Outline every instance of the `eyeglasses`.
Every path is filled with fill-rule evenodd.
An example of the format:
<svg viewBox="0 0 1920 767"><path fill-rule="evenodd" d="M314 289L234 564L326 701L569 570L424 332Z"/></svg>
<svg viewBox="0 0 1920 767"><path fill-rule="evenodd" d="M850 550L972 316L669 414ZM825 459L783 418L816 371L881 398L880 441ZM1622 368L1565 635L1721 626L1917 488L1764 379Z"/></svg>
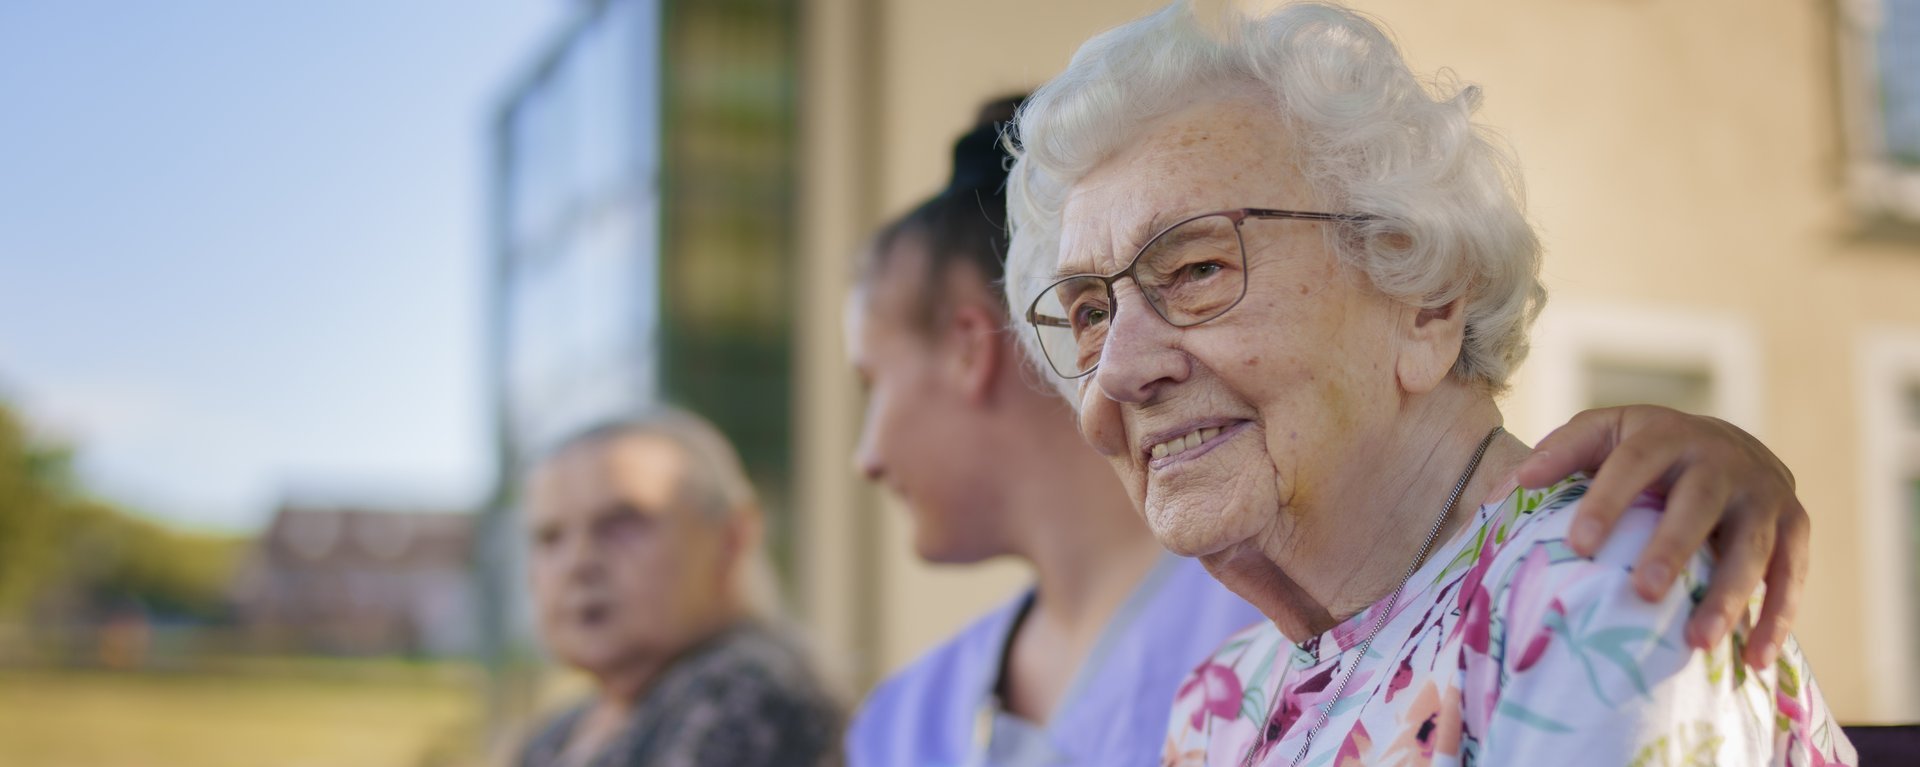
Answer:
<svg viewBox="0 0 1920 767"><path fill-rule="evenodd" d="M1063 278L1040 293L1026 313L1049 363L1060 376L1071 379L1089 375L1098 365L1117 303L1112 286L1122 277L1132 278L1156 313L1175 328L1191 327L1218 318L1238 304L1247 293L1246 255L1240 228L1245 219L1287 219L1349 223L1372 220L1370 215L1245 208L1199 214L1170 225L1152 237L1123 270L1110 275L1083 274Z"/></svg>

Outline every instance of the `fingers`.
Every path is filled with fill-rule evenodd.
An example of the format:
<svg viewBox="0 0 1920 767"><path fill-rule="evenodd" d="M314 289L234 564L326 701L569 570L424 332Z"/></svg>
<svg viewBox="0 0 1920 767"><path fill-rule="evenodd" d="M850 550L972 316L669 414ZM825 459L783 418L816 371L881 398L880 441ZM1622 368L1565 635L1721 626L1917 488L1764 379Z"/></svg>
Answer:
<svg viewBox="0 0 1920 767"><path fill-rule="evenodd" d="M1521 465L1517 472L1517 481L1524 487L1540 489L1559 481L1578 471L1589 471L1599 467L1618 440L1619 410L1584 411L1540 441L1535 450Z"/></svg>
<svg viewBox="0 0 1920 767"><path fill-rule="evenodd" d="M1578 508L1578 513L1572 527L1570 543L1576 552L1584 556L1594 556L1632 500L1665 477L1685 448L1677 442L1655 442L1643 436L1623 442L1606 455ZM1707 528L1719 517L1720 507L1713 507ZM1706 533L1703 529L1693 547L1704 541ZM1664 534L1671 522L1663 521L1660 529ZM1668 518L1673 516L1673 501L1669 501ZM1696 485L1709 480L1696 478Z"/></svg>
<svg viewBox="0 0 1920 767"><path fill-rule="evenodd" d="M1684 563L1705 543L1727 506L1730 489L1725 477L1715 472L1690 471L1683 475L1675 485L1653 536L1637 561L1633 574L1635 588L1647 601L1657 601L1666 594ZM1743 534L1732 545L1757 545L1755 535L1764 535L1765 554L1771 554L1773 530L1765 525L1753 525L1754 531Z"/></svg>
<svg viewBox="0 0 1920 767"><path fill-rule="evenodd" d="M1704 599L1696 606L1688 625L1687 636L1689 644L1698 649L1708 649L1723 640L1744 614L1751 596L1775 558L1775 528L1771 523L1739 522L1737 515L1721 533L1721 555L1714 567Z"/></svg>
<svg viewBox="0 0 1920 767"><path fill-rule="evenodd" d="M1778 544L1774 546L1766 576L1767 588L1761 611L1746 647L1745 660L1754 669L1764 669L1772 665L1795 620L1808 568L1808 554L1811 526L1804 509L1795 501L1779 523Z"/></svg>

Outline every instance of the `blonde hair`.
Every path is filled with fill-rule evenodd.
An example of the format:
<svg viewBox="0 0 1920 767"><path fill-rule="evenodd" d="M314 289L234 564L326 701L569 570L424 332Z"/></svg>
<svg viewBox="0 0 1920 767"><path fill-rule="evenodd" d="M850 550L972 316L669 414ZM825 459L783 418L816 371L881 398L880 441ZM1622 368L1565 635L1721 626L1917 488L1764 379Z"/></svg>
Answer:
<svg viewBox="0 0 1920 767"><path fill-rule="evenodd" d="M710 422L692 412L662 405L635 417L606 422L563 440L549 455L584 446L603 444L618 439L653 437L668 441L688 460L678 491L679 501L690 505L702 518L716 524L744 519L751 522L756 535L741 555L735 586L742 605L751 615L765 619L779 618L783 612L782 601L761 531L763 516L757 495L736 450L722 432Z"/></svg>

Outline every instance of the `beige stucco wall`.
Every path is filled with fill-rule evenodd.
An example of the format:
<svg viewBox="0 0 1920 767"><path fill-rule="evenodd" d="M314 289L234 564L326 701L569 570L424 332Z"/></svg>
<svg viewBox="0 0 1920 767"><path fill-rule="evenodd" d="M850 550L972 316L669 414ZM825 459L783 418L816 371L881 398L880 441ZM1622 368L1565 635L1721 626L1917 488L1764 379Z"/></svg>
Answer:
<svg viewBox="0 0 1920 767"><path fill-rule="evenodd" d="M1535 345L1558 344L1569 317L1638 318L1656 327L1694 317L1751 346L1750 369L1728 384L1753 403L1736 414L1789 462L1815 521L1814 566L1797 631L1837 712L1846 720L1920 719L1920 704L1907 691L1920 679L1890 679L1871 659L1895 654L1885 627L1916 596L1888 584L1892 508L1868 508L1862 473L1861 344L1868 335L1920 339L1920 239L1859 236L1841 194L1841 132L1831 21L1824 3L1716 0L1558 1L1360 2L1395 31L1417 72L1445 67L1486 89L1483 117L1514 145L1525 171L1532 213L1549 247L1545 275L1554 298ZM846 648L857 685L902 663L1017 587L1026 575L1016 566L935 570L912 560L903 516L860 486L848 465L858 408L838 334L846 260L864 230L942 184L949 142L983 98L1031 86L1057 71L1085 37L1158 6L1157 2L827 0L809 4L804 176L807 309L802 324L803 602L824 646ZM1572 412L1547 384L1557 373L1528 365L1505 406L1516 432L1534 438Z"/></svg>

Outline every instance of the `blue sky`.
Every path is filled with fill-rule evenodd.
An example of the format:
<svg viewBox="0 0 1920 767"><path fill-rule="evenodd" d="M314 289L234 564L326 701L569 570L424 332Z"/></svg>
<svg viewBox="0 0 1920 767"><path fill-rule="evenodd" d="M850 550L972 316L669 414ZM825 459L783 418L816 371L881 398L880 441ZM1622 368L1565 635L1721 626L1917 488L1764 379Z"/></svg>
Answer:
<svg viewBox="0 0 1920 767"><path fill-rule="evenodd" d="M0 397L21 408L49 436L78 445L82 475L98 492L156 517L204 529L246 529L260 525L282 497L466 505L480 496L489 474L481 308L485 252L486 128L498 99L575 6L562 0L269 3L201 0L143 3L61 2L0 3Z"/></svg>

